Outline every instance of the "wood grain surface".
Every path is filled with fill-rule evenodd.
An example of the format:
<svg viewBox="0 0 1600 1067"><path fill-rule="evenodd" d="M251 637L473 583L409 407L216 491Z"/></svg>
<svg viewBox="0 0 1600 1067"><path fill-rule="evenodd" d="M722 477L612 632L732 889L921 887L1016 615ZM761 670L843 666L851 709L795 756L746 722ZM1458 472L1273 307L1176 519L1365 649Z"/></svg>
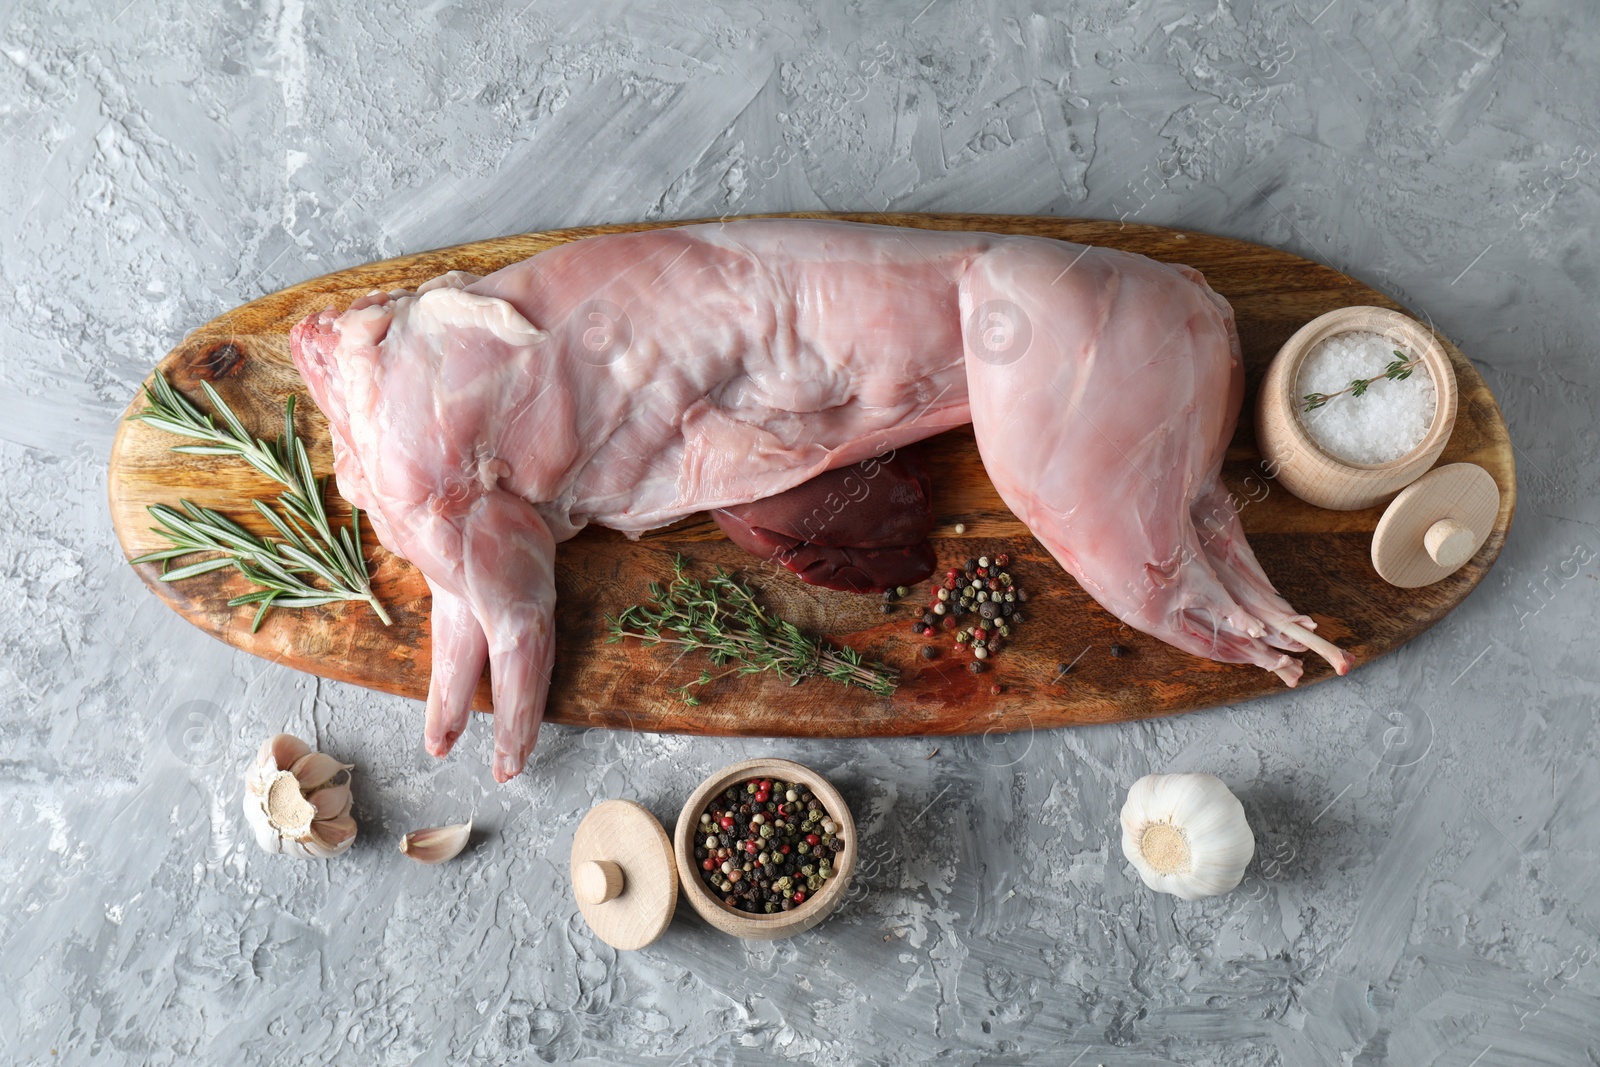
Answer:
<svg viewBox="0 0 1600 1067"><path fill-rule="evenodd" d="M1221 664L1185 654L1116 621L1076 585L1001 502L983 470L968 426L926 441L935 494L935 544L942 569L976 555L1008 552L1016 579L1029 593L1027 620L985 673L975 675L943 635L938 658L925 660L910 620L928 592L925 584L892 614L882 614L879 599L821 590L767 569L727 541L707 515L697 515L633 541L594 526L558 548L557 660L547 719L569 724L705 734L831 737L979 733L1139 719L1247 700L1284 689L1276 676L1254 667ZM1399 590L1379 579L1370 560L1371 537L1382 508L1334 513L1300 502L1261 472L1252 426L1257 384L1277 348L1306 321L1337 307L1366 304L1405 310L1385 296L1342 273L1282 251L1232 239L1134 224L1015 215L807 215L897 226L1032 234L1113 247L1195 267L1235 308L1247 369L1245 408L1223 470L1252 545L1266 572L1291 604L1317 619L1320 633L1351 652L1359 666L1397 648L1442 618L1476 587L1504 546L1516 499L1512 448L1496 402L1478 372L1446 338L1461 392L1457 425L1439 463L1473 462L1490 471L1500 488L1500 506L1492 532L1472 560L1449 578L1421 589ZM572 239L655 226L641 223L511 236L372 263L313 279L242 305L195 330L158 364L177 387L195 397L208 379L259 435L278 434L285 394L300 392L298 421L320 473L333 470L327 430L290 361L287 332L303 316L380 289L409 288L454 268L484 274ZM813 679L793 688L774 677L727 678L704 690L700 707L685 706L668 689L697 677L703 662L665 646L605 644L603 618L647 597L647 582L665 578L680 551L704 574L719 563L754 579L776 611L901 669L902 685L889 699ZM365 605L274 611L253 634L249 607L227 608L226 600L250 588L231 568L169 585L160 580L158 563L135 568L154 592L201 630L250 653L334 679L422 700L429 677L429 596L421 574L367 535L375 589L395 620L386 628ZM190 499L253 525L246 501L276 488L236 459L173 454L174 438L140 422L123 420L113 446L108 480L111 515L128 558L162 546L145 506ZM1332 677L1325 663L1308 656L1303 687ZM490 707L486 675L475 706Z"/></svg>

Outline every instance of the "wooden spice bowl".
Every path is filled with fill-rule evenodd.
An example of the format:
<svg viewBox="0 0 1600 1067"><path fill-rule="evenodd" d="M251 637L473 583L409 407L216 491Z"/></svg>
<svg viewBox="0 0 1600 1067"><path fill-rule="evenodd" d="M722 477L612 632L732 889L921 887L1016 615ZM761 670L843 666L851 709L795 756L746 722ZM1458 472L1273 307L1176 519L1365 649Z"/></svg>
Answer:
<svg viewBox="0 0 1600 1067"><path fill-rule="evenodd" d="M1352 306L1331 311L1310 321L1289 338L1272 361L1261 385L1257 406L1257 441L1270 477L1276 478L1288 491L1308 503L1333 510L1360 510L1384 502L1431 468L1448 443L1456 418L1459 393L1450 357L1429 328L1406 315L1374 306ZM1297 412L1301 402L1296 386L1302 362L1317 345L1333 335L1350 332L1376 332L1419 356L1434 382L1436 401L1434 417L1427 433L1412 450L1389 462L1373 465L1353 463L1330 455L1313 440Z"/></svg>
<svg viewBox="0 0 1600 1067"><path fill-rule="evenodd" d="M750 940L775 940L799 934L826 918L841 902L854 870L857 854L856 828L844 798L823 776L799 763L780 759L765 758L743 761L724 768L701 783L684 805L675 828L674 847L682 895L708 923L728 934ZM770 778L807 785L839 828L836 832L843 840L843 848L832 856L835 873L817 893L790 911L768 915L743 912L724 903L704 882L701 870L693 855L701 816L715 795L752 777Z"/></svg>

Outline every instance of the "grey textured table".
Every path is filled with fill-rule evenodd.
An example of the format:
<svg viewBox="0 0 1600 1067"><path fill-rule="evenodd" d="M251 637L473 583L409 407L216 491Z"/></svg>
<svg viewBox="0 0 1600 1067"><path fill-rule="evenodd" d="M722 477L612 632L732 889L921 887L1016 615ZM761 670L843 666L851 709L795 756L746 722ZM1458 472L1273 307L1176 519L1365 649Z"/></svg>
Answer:
<svg viewBox="0 0 1600 1067"><path fill-rule="evenodd" d="M693 1063L1495 1065L1600 1063L1600 692L1595 321L1600 15L1556 0L1085 2L1054 15L947 0L869 5L330 4L117 0L104 4L0 3L0 354L15 394L0 421L0 693L0 811L11 843L0 858L0 1062L183 1064ZM151 364L187 330L256 295L341 266L464 240L574 224L800 209L958 211L1122 217L1216 232L1283 247L1352 273L1426 314L1475 361L1500 399L1517 447L1521 502L1508 548L1480 590L1432 632L1336 685L1147 724L960 740L832 743L655 737L546 727L530 772L503 788L490 781L485 721L441 764L420 751L420 706L288 671L216 644L168 612L123 564L104 508L106 458L117 415ZM684 914L651 949L620 956L589 935L566 886L565 853L578 818L601 797L635 797L668 821L701 773L761 752L793 756L829 772L853 800L863 831L863 875L837 917L789 943L739 944ZM1238 892L1189 905L1149 893L1120 857L1115 817L1127 786L1145 772L1210 769L1240 792L1258 834L1258 858ZM358 847L330 864L260 854L238 815L241 769L261 739L286 727L357 764ZM462 860L424 870L393 854L400 831L471 815L487 833Z"/></svg>

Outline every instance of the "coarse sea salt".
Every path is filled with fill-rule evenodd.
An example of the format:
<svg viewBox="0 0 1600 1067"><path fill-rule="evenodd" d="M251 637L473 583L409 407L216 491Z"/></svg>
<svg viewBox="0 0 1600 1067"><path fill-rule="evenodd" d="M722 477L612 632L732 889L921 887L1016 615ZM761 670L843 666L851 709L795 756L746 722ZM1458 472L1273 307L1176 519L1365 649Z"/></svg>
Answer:
<svg viewBox="0 0 1600 1067"><path fill-rule="evenodd" d="M1409 361L1415 355L1405 346L1375 332L1351 331L1333 335L1313 347L1300 365L1294 395L1299 419L1315 443L1335 458L1352 463L1375 465L1397 460L1420 444L1433 422L1436 403L1436 388L1426 364L1420 362L1403 381L1384 378L1385 368L1395 361L1397 351ZM1347 391L1309 412L1304 411L1304 397L1310 393L1332 394L1348 388L1354 379L1372 379L1361 397Z"/></svg>

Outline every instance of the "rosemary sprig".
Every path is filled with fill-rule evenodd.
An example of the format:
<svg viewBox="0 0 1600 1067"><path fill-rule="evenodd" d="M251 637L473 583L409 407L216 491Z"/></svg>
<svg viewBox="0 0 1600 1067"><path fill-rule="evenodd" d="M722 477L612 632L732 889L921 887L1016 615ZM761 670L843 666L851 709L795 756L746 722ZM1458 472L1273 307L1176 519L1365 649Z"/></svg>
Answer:
<svg viewBox="0 0 1600 1067"><path fill-rule="evenodd" d="M1319 408L1332 399L1347 393L1355 397L1363 396L1368 388L1378 377L1362 379L1352 379L1347 388L1331 393L1308 393L1302 398L1305 404L1303 411L1308 413ZM1396 359L1387 364L1381 378L1398 381L1407 379L1421 360L1420 356L1408 359L1400 350L1393 350Z"/></svg>
<svg viewBox="0 0 1600 1067"><path fill-rule="evenodd" d="M372 590L367 563L361 551L360 510L353 507L350 524L335 531L324 505L325 479L316 479L304 443L294 431L294 394L286 399L283 432L275 442L254 437L207 381L200 384L223 425L180 392L158 370L147 387L148 406L131 416L167 432L203 443L173 446L173 451L186 454L236 456L285 488L272 507L258 499L250 502L280 536L261 538L218 512L183 499L180 511L159 503L148 508L172 547L139 556L132 563L163 562L163 580L171 582L231 566L261 588L230 600L228 605L258 604L251 630L256 631L270 607L308 607L340 601L366 601L387 626L392 621ZM218 552L222 555L169 570L170 561L197 552Z"/></svg>
<svg viewBox="0 0 1600 1067"><path fill-rule="evenodd" d="M720 567L712 578L704 582L687 574L687 561L681 555L675 558L673 579L664 590L659 583L650 583L651 603L628 608L615 618L606 616L610 644L631 636L652 643L667 643L707 652L714 666L735 665L717 674L704 670L696 680L674 689L691 706L701 702L689 691L728 676L774 671L794 686L812 675L889 696L899 684L897 674L884 664L866 661L856 650L836 646L768 613L760 606L751 588Z"/></svg>

